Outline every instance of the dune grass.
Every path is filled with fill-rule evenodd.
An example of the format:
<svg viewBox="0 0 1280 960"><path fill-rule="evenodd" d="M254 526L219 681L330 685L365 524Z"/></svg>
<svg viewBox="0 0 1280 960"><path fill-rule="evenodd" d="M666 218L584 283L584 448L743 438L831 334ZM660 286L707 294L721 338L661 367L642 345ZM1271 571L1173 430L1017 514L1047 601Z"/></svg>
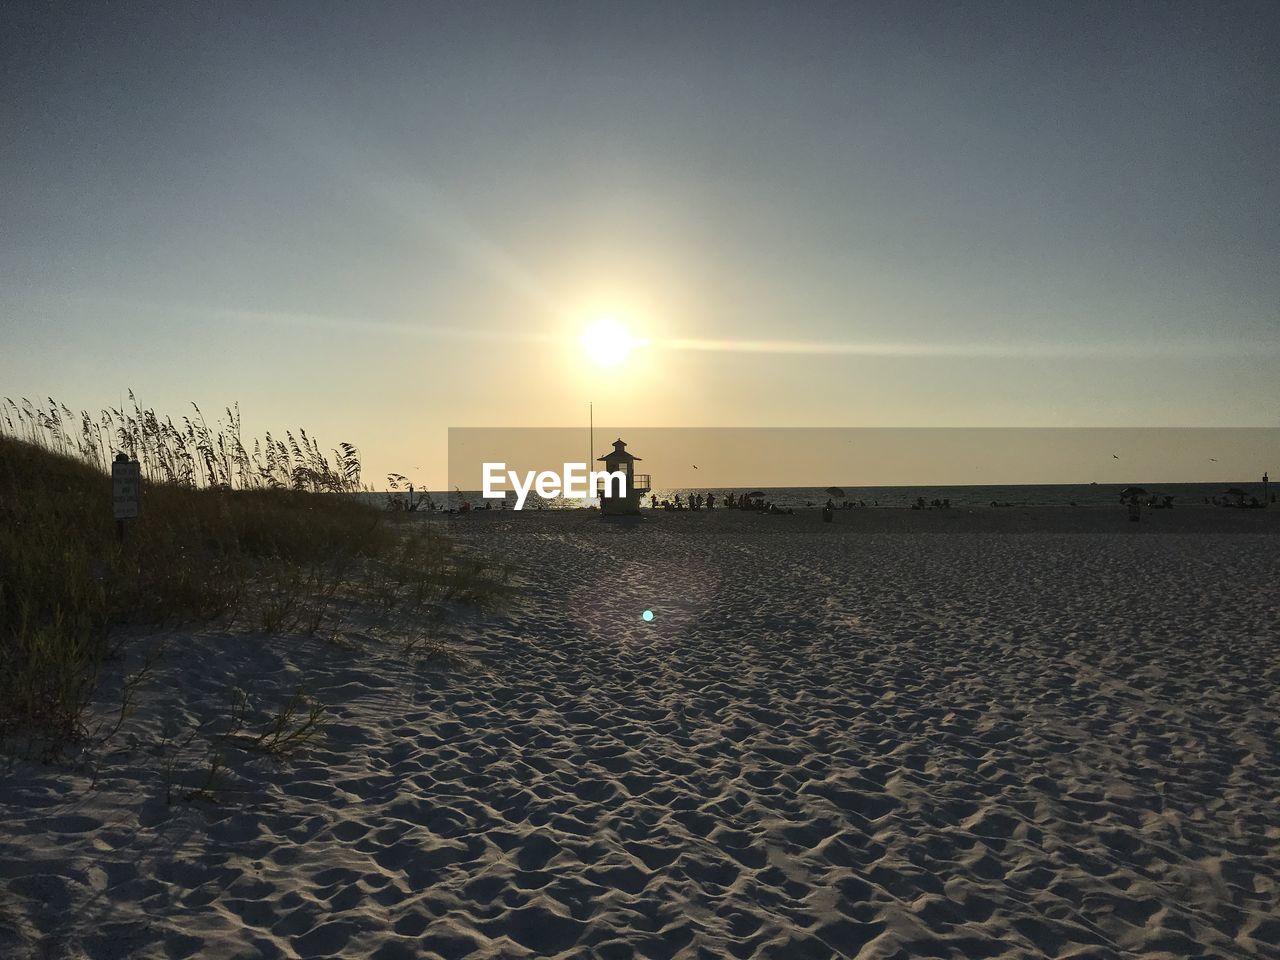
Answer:
<svg viewBox="0 0 1280 960"><path fill-rule="evenodd" d="M145 428L133 452L152 464L144 473L141 514L121 544L111 512L111 482L102 465L110 460L87 444L78 447L57 426L34 430L28 417L22 435L0 433L0 738L19 731L39 737L45 755L86 734L85 715L104 664L121 652L113 646L121 625L218 621L235 629L275 634L338 634L353 605L411 625L415 636L438 625L451 604L485 602L500 593L502 573L457 551L453 544L427 524L409 522L343 494L358 487L359 467L355 449L345 444L334 467L310 440L289 470L248 459L230 469L172 470L164 466L199 461L206 450L244 449L239 441L213 435L194 446L162 429ZM141 412L134 422L162 424L152 413Z"/></svg>
<svg viewBox="0 0 1280 960"><path fill-rule="evenodd" d="M94 414L83 409L78 413L48 397L43 403L5 397L0 403L0 433L107 470L117 452L123 452L140 464L143 479L179 487L239 489L288 489L315 492L353 492L361 488L359 451L350 443L341 443L330 459L305 429L285 431L283 438L267 433L264 438L244 441L238 404L225 408L226 421L219 418L211 427L198 405L192 404L192 415L175 420L139 405L132 390L128 393L132 407L106 408Z"/></svg>

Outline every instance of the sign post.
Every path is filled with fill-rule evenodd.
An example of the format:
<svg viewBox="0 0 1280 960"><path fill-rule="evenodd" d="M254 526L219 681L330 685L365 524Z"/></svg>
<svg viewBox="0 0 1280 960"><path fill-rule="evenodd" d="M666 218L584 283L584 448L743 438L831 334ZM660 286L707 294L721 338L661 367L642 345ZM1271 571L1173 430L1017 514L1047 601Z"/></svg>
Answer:
<svg viewBox="0 0 1280 960"><path fill-rule="evenodd" d="M118 542L124 543L126 521L139 517L140 492L140 464L136 461L130 461L124 453L119 453L112 465L113 515L116 521Z"/></svg>

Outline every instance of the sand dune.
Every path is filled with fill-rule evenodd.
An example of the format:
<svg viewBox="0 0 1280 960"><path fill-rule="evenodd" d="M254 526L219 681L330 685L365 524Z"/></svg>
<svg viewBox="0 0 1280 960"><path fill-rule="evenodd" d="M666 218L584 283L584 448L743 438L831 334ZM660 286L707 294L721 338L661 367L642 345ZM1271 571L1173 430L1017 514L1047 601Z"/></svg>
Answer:
<svg viewBox="0 0 1280 960"><path fill-rule="evenodd" d="M521 572L520 599L507 611L459 620L455 636L474 650L473 667L410 666L396 652L338 651L312 641L212 633L187 638L165 659L158 688L184 692L151 700L93 772L16 762L0 775L0 955L18 957L549 957L646 958L1280 956L1280 729L1280 523L1190 511L1133 527L1111 514L866 512L824 526L814 515L667 514L638 525L606 525L590 514L485 515L452 524L463 539L508 557ZM222 804L166 804L156 749L162 727L217 711L231 677L285 691L305 676L332 707L327 738L284 765L248 754L231 758L232 782Z"/></svg>

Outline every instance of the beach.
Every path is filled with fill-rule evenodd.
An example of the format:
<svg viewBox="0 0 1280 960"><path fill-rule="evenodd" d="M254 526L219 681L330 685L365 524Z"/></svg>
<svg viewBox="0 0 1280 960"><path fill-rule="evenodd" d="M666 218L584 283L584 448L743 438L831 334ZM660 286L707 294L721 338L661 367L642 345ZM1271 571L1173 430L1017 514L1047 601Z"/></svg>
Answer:
<svg viewBox="0 0 1280 960"><path fill-rule="evenodd" d="M514 595L502 609L461 612L447 623L451 659L411 662L388 636L369 635L357 651L310 638L175 627L151 683L165 694L143 700L105 755L70 764L0 760L0 956L20 958L481 957L640 958L1280 957L1280 510L1147 510L1135 525L1117 509L856 510L775 516L734 511L662 512L609 523L590 510L422 518L513 570ZM288 760L230 756L226 787L210 800L165 802L164 731L212 713L235 677L287 690L305 678L329 710L323 734ZM114 688L104 683L98 709L109 718Z"/></svg>

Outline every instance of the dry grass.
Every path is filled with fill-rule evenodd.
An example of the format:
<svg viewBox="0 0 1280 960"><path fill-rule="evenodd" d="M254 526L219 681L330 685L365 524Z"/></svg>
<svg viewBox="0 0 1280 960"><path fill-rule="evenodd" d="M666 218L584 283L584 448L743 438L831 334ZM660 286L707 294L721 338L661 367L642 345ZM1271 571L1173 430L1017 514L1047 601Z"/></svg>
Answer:
<svg viewBox="0 0 1280 960"><path fill-rule="evenodd" d="M194 431L195 445L173 438L158 417L145 412L125 419L125 431L142 431L135 451L151 463L144 471L141 513L121 545L110 510L111 484L86 426L82 447L46 419L42 434L24 414L25 437L0 435L0 737L19 731L37 735L46 756L86 733L84 717L104 663L118 653L112 646L116 625L218 621L245 630L341 637L344 618L357 608L398 626L412 623L415 634L434 636L450 605L491 601L501 591L502 572L458 555L452 543L422 523L415 524L342 495L359 481L355 449L344 444L345 458L336 468L305 454L301 446L287 478L279 465L259 467L253 457L218 460L224 450L244 450L238 439ZM183 467L207 461L204 472Z"/></svg>
<svg viewBox="0 0 1280 960"><path fill-rule="evenodd" d="M182 417L179 424L139 405L132 391L128 394L133 407L107 408L95 414L82 410L78 414L49 397L43 403L5 398L0 404L0 433L107 470L117 451L140 463L142 475L147 481L191 488L257 489L287 489L316 492L352 492L360 489L360 460L355 446L342 442L329 459L305 430L286 431L282 440L268 432L263 439L242 440L239 405L225 408L226 420L217 420L212 428L198 406L192 403L193 417Z"/></svg>

